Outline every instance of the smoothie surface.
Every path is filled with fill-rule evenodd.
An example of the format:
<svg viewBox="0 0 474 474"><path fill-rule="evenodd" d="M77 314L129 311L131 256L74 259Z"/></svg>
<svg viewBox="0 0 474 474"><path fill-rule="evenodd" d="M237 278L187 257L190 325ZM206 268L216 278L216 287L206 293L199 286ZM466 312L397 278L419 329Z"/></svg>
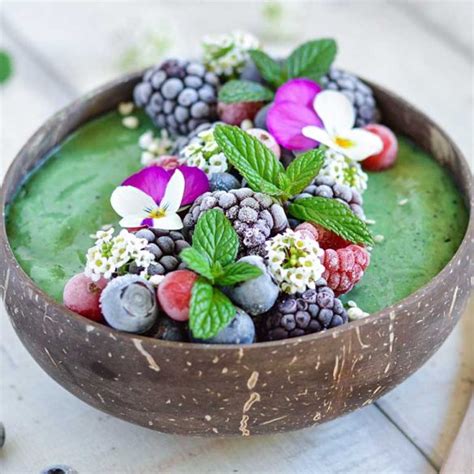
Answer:
<svg viewBox="0 0 474 474"><path fill-rule="evenodd" d="M144 116L140 115L140 128L133 130L123 128L120 114L113 112L88 123L69 137L23 185L7 211L7 231L12 248L21 266L42 289L58 301L62 301L62 292L67 279L84 269L86 251L95 241L89 237L103 225L112 223L118 229L118 217L110 207L109 200L112 191L128 176L141 168L138 137L152 125ZM376 221L370 228L374 235L383 236L383 241L374 245L371 264L361 281L343 300L353 299L363 310L372 313L399 301L424 285L446 265L457 249L465 233L468 215L461 196L448 173L428 155L402 137L399 137L399 155L395 166L387 171L369 174L368 188L364 195L364 207L367 217Z"/></svg>

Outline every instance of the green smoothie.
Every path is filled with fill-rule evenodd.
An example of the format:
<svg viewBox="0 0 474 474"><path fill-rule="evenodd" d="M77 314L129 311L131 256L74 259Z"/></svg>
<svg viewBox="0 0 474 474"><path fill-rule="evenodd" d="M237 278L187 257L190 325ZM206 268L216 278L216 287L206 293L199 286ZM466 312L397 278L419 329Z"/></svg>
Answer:
<svg viewBox="0 0 474 474"><path fill-rule="evenodd" d="M9 208L7 215L7 230L12 248L22 267L43 290L60 302L64 285L72 275L83 270L86 250L94 243L90 236L105 224L117 224L118 218L109 205L111 191L131 174L141 168L138 137L152 125L144 116L140 116L141 127L134 130L125 129L118 114L114 112L92 121L70 136L25 183ZM395 166L388 171L370 174L368 190L364 193L364 207L368 218L377 221L370 227L375 235L385 236L383 241L375 245L370 266L360 283L344 298L353 300L367 312L374 312L400 300L424 285L445 266L460 244L467 225L468 215L461 196L447 172L431 158L403 137L399 137L400 152Z"/></svg>

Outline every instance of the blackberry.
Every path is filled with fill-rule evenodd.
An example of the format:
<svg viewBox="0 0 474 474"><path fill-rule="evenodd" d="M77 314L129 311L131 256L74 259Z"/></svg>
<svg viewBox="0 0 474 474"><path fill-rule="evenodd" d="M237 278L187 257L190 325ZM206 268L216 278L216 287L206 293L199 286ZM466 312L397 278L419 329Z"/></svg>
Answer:
<svg viewBox="0 0 474 474"><path fill-rule="evenodd" d="M145 248L155 256L155 262L149 266L147 272L150 276L159 275L165 275L170 272L180 269L187 268L178 256L181 250L190 246L181 232L177 231L171 231L155 229L143 229L137 232L137 237L146 239L150 244ZM129 272L139 274L143 269L133 264L130 267Z"/></svg>
<svg viewBox="0 0 474 474"><path fill-rule="evenodd" d="M273 234L281 232L288 227L288 221L283 208L272 200L269 196L262 193L255 192L249 188L240 188L227 191L217 191L205 193L196 199L183 221L186 230L190 235L194 227L203 213L211 209L220 209L231 222L239 237L241 244L241 255L255 254L265 255L264 245L266 240Z"/></svg>
<svg viewBox="0 0 474 474"><path fill-rule="evenodd" d="M350 100L354 107L356 112L356 120L355 125L361 127L376 121L378 113L372 89L358 78L351 74L336 68L331 68L328 74L322 77L320 82L323 88L342 92Z"/></svg>
<svg viewBox="0 0 474 474"><path fill-rule="evenodd" d="M325 330L345 324L348 320L348 316L341 301L335 297L333 290L328 287L324 279L320 279L317 283L315 289L309 289L304 292L293 295L281 295L273 308L261 316L261 324L259 330L261 340L275 340L301 336Z"/></svg>
<svg viewBox="0 0 474 474"><path fill-rule="evenodd" d="M157 126L161 128L165 128L174 135L187 135L203 123L213 121L216 117L217 89L219 85L219 80L215 73L207 71L204 65L198 62L193 62L170 59L159 65L148 70L144 75L141 82L135 86L133 94L136 105L143 108Z"/></svg>
<svg viewBox="0 0 474 474"><path fill-rule="evenodd" d="M336 199L351 209L357 217L365 221L365 215L362 207L363 201L361 194L356 190L348 186L335 182L332 178L326 177L316 177L312 184L305 188L302 193L296 195L293 199L318 196L328 198L332 198Z"/></svg>

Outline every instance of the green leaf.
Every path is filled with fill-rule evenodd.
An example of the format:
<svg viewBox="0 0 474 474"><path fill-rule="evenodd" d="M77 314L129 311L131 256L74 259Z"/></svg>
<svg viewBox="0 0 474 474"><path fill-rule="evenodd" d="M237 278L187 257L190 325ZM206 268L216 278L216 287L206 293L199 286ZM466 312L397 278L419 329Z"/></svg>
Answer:
<svg viewBox="0 0 474 474"><path fill-rule="evenodd" d="M286 64L286 70L289 78L294 78L303 77L318 81L323 75L327 73L335 57L337 50L336 42L332 39L321 39L307 42L301 45L293 51L287 59Z"/></svg>
<svg viewBox="0 0 474 474"><path fill-rule="evenodd" d="M229 221L221 210L209 210L202 215L197 222L193 236L193 248L206 256L211 267L217 262L224 266L235 261L239 246L239 242L237 234Z"/></svg>
<svg viewBox="0 0 474 474"><path fill-rule="evenodd" d="M305 221L314 222L332 231L346 240L351 242L372 245L374 240L365 223L358 218L347 206L334 199L318 197L296 199L288 208L289 213L294 217Z"/></svg>
<svg viewBox="0 0 474 474"><path fill-rule="evenodd" d="M0 84L5 82L11 77L13 69L13 62L11 57L9 53L4 50L0 50Z"/></svg>
<svg viewBox="0 0 474 474"><path fill-rule="evenodd" d="M190 310L189 325L194 337L200 339L208 339L214 337L218 332L229 324L236 314L236 309L229 299L219 290L215 288L203 279L198 279L193 286L190 304Z"/></svg>
<svg viewBox="0 0 474 474"><path fill-rule="evenodd" d="M284 173L284 167L271 150L254 137L250 135L238 127L227 125L217 125L214 130L214 136L217 143L225 155L227 159L239 172L247 181L250 187L255 191L262 191L263 186L276 192L278 188L278 178L279 174Z"/></svg>
<svg viewBox="0 0 474 474"><path fill-rule="evenodd" d="M258 277L262 274L262 270L256 266L245 262L237 262L228 265L224 268L224 272L223 276L217 279L217 284L224 286L234 285L238 283L252 279Z"/></svg>
<svg viewBox="0 0 474 474"><path fill-rule="evenodd" d="M231 80L224 84L219 91L219 101L226 103L245 102L250 102L271 101L274 95L272 91L259 83L245 80Z"/></svg>
<svg viewBox="0 0 474 474"><path fill-rule="evenodd" d="M264 52L260 50L255 49L249 51L249 55L255 64L261 75L267 82L276 88L280 86L284 81L281 68L279 63L273 59Z"/></svg>
<svg viewBox="0 0 474 474"><path fill-rule="evenodd" d="M213 282L214 280L214 275L209 262L205 255L201 253L193 247L189 247L182 250L179 255L182 261L186 264L189 269L207 278Z"/></svg>
<svg viewBox="0 0 474 474"><path fill-rule="evenodd" d="M292 196L302 192L314 179L319 172L324 162L324 152L319 149L313 149L301 155L290 163L286 170L286 176L288 180L288 188L284 189L287 190L289 195Z"/></svg>

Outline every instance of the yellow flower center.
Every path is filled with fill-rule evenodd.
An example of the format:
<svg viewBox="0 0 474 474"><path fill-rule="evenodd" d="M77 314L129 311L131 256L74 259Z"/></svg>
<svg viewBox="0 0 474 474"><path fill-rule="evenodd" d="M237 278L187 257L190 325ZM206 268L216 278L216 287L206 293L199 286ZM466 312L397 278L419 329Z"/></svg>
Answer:
<svg viewBox="0 0 474 474"><path fill-rule="evenodd" d="M336 144L342 148L349 148L355 145L356 144L352 141L346 138L338 136L336 136L335 139L334 138Z"/></svg>
<svg viewBox="0 0 474 474"><path fill-rule="evenodd" d="M164 209L160 208L155 208L157 209L152 210L149 215L151 219L158 219L164 217L165 217L166 213Z"/></svg>

